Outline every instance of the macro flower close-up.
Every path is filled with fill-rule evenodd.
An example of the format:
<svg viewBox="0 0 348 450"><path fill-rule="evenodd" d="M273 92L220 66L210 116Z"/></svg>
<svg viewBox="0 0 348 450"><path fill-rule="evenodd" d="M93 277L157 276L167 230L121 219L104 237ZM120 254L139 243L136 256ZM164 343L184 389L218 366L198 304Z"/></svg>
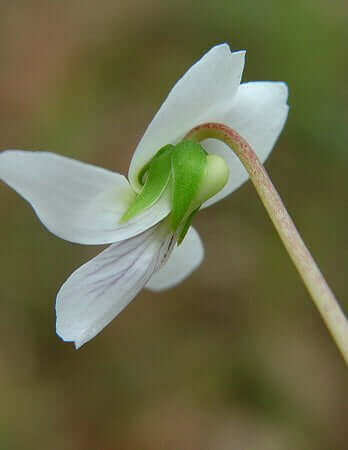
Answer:
<svg viewBox="0 0 348 450"><path fill-rule="evenodd" d="M128 177L94 166L48 152L9 150L0 153L0 178L28 201L43 224L54 234L68 241L80 244L111 244L108 248L74 272L59 290L56 303L57 332L64 341L73 341L78 348L99 333L144 287L154 291L170 288L183 280L198 267L203 258L204 250L199 234L190 224L199 209L207 207L229 195L248 179L248 174L237 157L223 142L207 139L200 144L184 139L191 130L203 123L218 122L233 128L250 144L262 162L268 157L286 121L288 110L286 84L279 82L241 82L245 56L245 51L231 52L227 43L214 47L186 72L173 88L148 127L131 160Z"/></svg>

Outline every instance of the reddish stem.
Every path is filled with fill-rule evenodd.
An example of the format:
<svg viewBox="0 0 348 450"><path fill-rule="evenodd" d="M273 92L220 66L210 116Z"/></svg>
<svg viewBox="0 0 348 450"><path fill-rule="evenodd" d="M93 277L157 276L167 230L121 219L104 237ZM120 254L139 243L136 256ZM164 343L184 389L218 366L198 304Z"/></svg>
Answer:
<svg viewBox="0 0 348 450"><path fill-rule="evenodd" d="M234 130L222 124L216 123L206 123L193 128L184 138L188 140L194 140L199 142L209 138L220 140L230 147L238 157L249 174L251 179L282 241L306 286L344 358L348 365L348 322L336 299L297 230L280 197L257 155L244 138Z"/></svg>

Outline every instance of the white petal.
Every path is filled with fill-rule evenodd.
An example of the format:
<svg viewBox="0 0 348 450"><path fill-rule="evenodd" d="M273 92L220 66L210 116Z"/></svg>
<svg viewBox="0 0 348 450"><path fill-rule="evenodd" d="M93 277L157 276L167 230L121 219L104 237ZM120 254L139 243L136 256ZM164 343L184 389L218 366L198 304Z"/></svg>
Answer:
<svg viewBox="0 0 348 450"><path fill-rule="evenodd" d="M0 178L15 190L29 202L42 222L51 232L64 239L72 242L84 244L102 244L120 241L140 233L162 220L170 212L170 204L168 196L164 195L155 205L126 223L117 223L134 197L134 192L124 176L110 171L51 153L22 151L5 151L0 154Z"/></svg>
<svg viewBox="0 0 348 450"><path fill-rule="evenodd" d="M236 130L241 136L245 138L257 154L261 161L264 162L270 153L285 123L289 109L287 102L288 90L286 84L279 82L251 82L240 85L236 96L229 110L217 117L215 121L225 124ZM208 206L220 200L235 190L248 179L248 174L233 151L224 144L215 140L209 139L201 143L208 152L217 154L223 157L229 166L230 170L230 176L227 185L217 194L206 202L203 207Z"/></svg>
<svg viewBox="0 0 348 450"><path fill-rule="evenodd" d="M139 190L139 186L136 178L140 169L145 165L160 148L167 144L175 144L192 128L214 117L217 111L226 110L225 104L231 104L239 86L244 64L245 51L231 53L227 44L223 44L213 48L188 70L185 74L175 85L148 127L133 156L129 171L129 179L134 189Z"/></svg>
<svg viewBox="0 0 348 450"><path fill-rule="evenodd" d="M110 246L104 251L75 271L67 280L58 292L56 306L57 320L56 327L58 335L65 341L74 341L77 348L96 336L111 320L123 310L144 286L154 271L171 250L173 240L166 227L161 224L135 237Z"/></svg>
<svg viewBox="0 0 348 450"><path fill-rule="evenodd" d="M168 260L157 272L153 274L146 286L149 289L155 291L159 291L173 287L188 277L202 262L204 255L204 249L199 235L195 229L191 227L184 240L180 246L174 248L173 251Z"/></svg>

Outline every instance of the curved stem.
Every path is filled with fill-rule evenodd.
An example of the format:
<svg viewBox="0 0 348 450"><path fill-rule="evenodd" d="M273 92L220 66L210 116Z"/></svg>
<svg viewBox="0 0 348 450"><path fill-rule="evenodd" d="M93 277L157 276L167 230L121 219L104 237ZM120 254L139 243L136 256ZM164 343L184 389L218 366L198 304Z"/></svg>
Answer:
<svg viewBox="0 0 348 450"><path fill-rule="evenodd" d="M224 125L217 123L207 123L192 129L184 138L188 140L201 141L208 138L212 138L222 141L232 149L241 161L249 174L252 181L278 233L312 298L323 318L346 362L348 365L348 322L336 299L303 241L285 207L278 193L274 187L265 169L256 154L247 142L234 130Z"/></svg>

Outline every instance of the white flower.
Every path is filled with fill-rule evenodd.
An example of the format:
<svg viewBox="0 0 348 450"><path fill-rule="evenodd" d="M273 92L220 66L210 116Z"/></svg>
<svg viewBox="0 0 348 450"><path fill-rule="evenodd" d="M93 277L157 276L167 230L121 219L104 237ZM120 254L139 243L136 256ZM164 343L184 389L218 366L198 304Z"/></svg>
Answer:
<svg viewBox="0 0 348 450"><path fill-rule="evenodd" d="M181 246L176 247L176 238L165 219L172 209L168 188L154 204L126 222L120 220L142 187L138 179L139 172L164 145L178 143L194 127L205 122L221 122L233 128L249 142L262 161L266 159L283 127L288 113L286 84L276 82L253 82L240 84L244 63L245 51L231 53L227 43L213 48L188 70L176 84L148 127L133 156L128 175L129 181L122 175L50 153L12 150L0 153L0 178L19 193L31 204L42 223L54 234L69 241L82 244L112 244L104 251L74 272L62 286L57 297L57 332L65 341L74 341L77 348L99 333L135 296L145 286L153 290L162 290L176 285L198 267L203 257L203 248L198 233L191 227ZM222 156L230 168L230 176L224 188L201 206L206 207L225 197L247 180L248 175L235 155L223 143L207 139L203 144L206 151Z"/></svg>

